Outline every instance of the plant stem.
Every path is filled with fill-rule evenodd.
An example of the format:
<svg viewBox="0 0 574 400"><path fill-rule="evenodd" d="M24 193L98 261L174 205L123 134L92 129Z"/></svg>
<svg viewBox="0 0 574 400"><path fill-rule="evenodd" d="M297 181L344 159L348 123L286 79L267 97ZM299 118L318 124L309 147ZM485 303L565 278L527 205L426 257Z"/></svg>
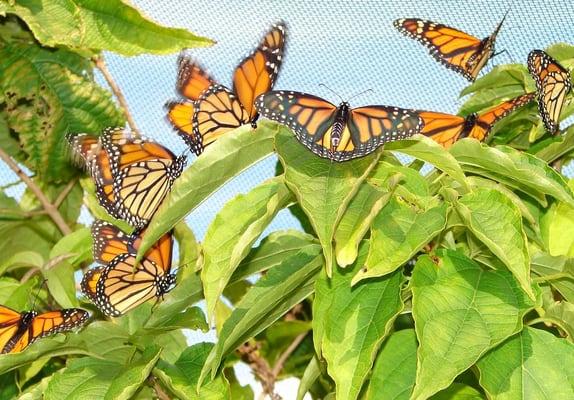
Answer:
<svg viewBox="0 0 574 400"><path fill-rule="evenodd" d="M50 202L50 201L42 191L31 178L27 176L24 172L12 158L0 148L0 157L9 167L27 186L38 199L46 212L51 218L59 229L64 235L70 234L72 230L67 224L55 205Z"/></svg>
<svg viewBox="0 0 574 400"><path fill-rule="evenodd" d="M93 58L96 68L101 72L112 91L117 99L129 125L131 129L135 135L140 136L140 133L130 112L128 107L127 102L122 92L119 87L114 80L110 73L104 60L103 55L98 56Z"/></svg>
<svg viewBox="0 0 574 400"><path fill-rule="evenodd" d="M67 196L71 191L75 185L77 181L76 177L74 179L70 181L58 196L54 202L54 207L59 208Z"/></svg>
<svg viewBox="0 0 574 400"><path fill-rule="evenodd" d="M159 384L157 379L153 376L150 376L151 380L153 384L154 391L155 391L159 400L170 400L170 397L163 389Z"/></svg>
<svg viewBox="0 0 574 400"><path fill-rule="evenodd" d="M304 332L296 337L286 350L281 354L274 366L272 370L273 376L275 381L283 368L284 364L288 358L296 349L301 343L307 335L307 332Z"/></svg>

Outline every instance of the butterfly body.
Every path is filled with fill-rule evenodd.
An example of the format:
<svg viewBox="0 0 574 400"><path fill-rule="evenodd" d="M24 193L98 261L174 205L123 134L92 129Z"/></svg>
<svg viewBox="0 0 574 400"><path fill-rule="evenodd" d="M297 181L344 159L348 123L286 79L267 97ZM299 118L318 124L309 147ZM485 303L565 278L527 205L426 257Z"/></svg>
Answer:
<svg viewBox="0 0 574 400"><path fill-rule="evenodd" d="M395 28L408 37L415 39L428 48L431 56L446 67L459 73L470 81L474 81L483 67L494 54L495 50L495 44L497 36L506 16L505 16L490 36L480 39L446 25L416 18L405 18L394 21Z"/></svg>
<svg viewBox="0 0 574 400"><path fill-rule="evenodd" d="M66 309L39 313L35 311L28 311L20 313L5 306L0 305L0 354L20 352L39 338L70 330L80 326L89 318L89 313L84 310L76 308Z"/></svg>
<svg viewBox="0 0 574 400"><path fill-rule="evenodd" d="M337 106L319 97L304 93L289 91L271 91L260 96L256 99L255 104L261 116L278 122L290 127L297 139L314 153L321 157L340 162L367 155L386 142L403 139L417 133L422 124L418 115L410 110L389 106L366 106L352 109L346 101Z"/></svg>

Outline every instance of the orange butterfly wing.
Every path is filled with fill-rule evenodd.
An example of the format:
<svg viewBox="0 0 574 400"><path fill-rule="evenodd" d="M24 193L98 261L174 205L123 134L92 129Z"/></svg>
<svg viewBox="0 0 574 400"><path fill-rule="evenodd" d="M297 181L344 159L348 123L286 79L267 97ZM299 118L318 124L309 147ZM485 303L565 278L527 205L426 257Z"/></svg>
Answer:
<svg viewBox="0 0 574 400"><path fill-rule="evenodd" d="M14 337L18 331L19 326L21 319L21 314L5 306L0 305L0 354L9 352L6 346Z"/></svg>
<svg viewBox="0 0 574 400"><path fill-rule="evenodd" d="M99 302L97 294L97 283L103 272L105 268L104 266L97 266L90 269L85 272L81 282L81 291L91 302L99 307Z"/></svg>
<svg viewBox="0 0 574 400"><path fill-rule="evenodd" d="M432 56L448 68L452 69L466 77L469 81L474 81L482 68L493 55L495 39L504 20L504 18L499 24L492 35L482 40L466 33L445 25L415 18L394 20L394 27L405 35L418 41L428 48Z"/></svg>
<svg viewBox="0 0 574 400"><path fill-rule="evenodd" d="M99 138L95 136L84 134L68 134L67 138L76 159L82 159L82 164L88 171L94 180L96 196L101 205L115 218L121 218L116 206L113 188L114 180L111 168L110 159Z"/></svg>
<svg viewBox="0 0 574 400"><path fill-rule="evenodd" d="M443 113L428 111L422 111L418 113L422 119L423 123L420 133L429 137L437 142L446 148L450 147L454 142L458 140L463 132L465 125L465 118L459 116Z"/></svg>
<svg viewBox="0 0 574 400"><path fill-rule="evenodd" d="M57 333L70 330L80 326L89 318L89 313L85 310L74 308L47 312L39 315L34 311L21 314L0 305L0 318L8 314L17 315L20 317L16 323L17 328L7 342L3 344L5 333L0 334L0 346L2 349L2 353L13 353L20 352L37 339L43 337ZM0 328L2 323L0 321Z"/></svg>
<svg viewBox="0 0 574 400"><path fill-rule="evenodd" d="M256 108L254 106L254 101L256 97L270 90L274 84L283 60L286 37L286 27L283 22L279 22L271 27L271 28L265 35L256 49L244 59L240 63L234 72L233 79L233 90L240 102L247 112L250 121L254 120L257 114Z"/></svg>
<svg viewBox="0 0 574 400"><path fill-rule="evenodd" d="M489 134L494 124L511 113L518 108L524 106L534 99L535 93L527 93L497 105L485 111L474 117L475 118L473 126L470 129L467 136L475 138L480 141L483 141Z"/></svg>
<svg viewBox="0 0 574 400"><path fill-rule="evenodd" d="M535 81L537 89L538 103L539 112L542 118L546 128L551 134L556 134L559 129L559 119L567 94L573 89L569 72L565 69L546 53L540 50L533 50L528 57L528 68Z"/></svg>

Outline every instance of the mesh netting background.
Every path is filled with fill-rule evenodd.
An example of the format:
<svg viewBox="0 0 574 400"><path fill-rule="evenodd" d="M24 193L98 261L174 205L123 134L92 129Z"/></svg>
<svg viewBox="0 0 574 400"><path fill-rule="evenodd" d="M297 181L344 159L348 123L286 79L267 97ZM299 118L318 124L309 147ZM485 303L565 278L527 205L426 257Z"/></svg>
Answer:
<svg viewBox="0 0 574 400"><path fill-rule="evenodd" d="M530 50L548 46L559 41L574 43L574 6L571 1L545 0L508 2L494 1L418 1L408 2L386 1L243 1L231 0L197 1L180 0L176 1L133 0L132 4L150 18L164 25L186 28L200 35L215 39L218 43L210 48L193 50L188 53L198 58L217 80L230 86L232 72L240 58L253 48L270 22L282 19L288 23L289 33L286 57L275 88L304 91L318 95L337 103L339 99L319 84L324 83L346 99L369 88L373 90L353 100L351 105L383 104L456 113L461 103L457 95L468 83L465 79L434 61L420 44L399 34L392 26L393 20L403 17L419 17L451 25L481 38L490 34L511 5L511 9L497 40L497 51L506 50L503 54L493 59L484 70L488 71L498 63L525 63ZM186 148L165 120L164 103L176 97L175 88L177 54L166 56L143 56L128 58L107 54L108 67L127 98L130 109L140 130L179 153ZM274 174L276 157L269 157L232 181L191 214L186 220L201 241L209 223L225 203L239 193L244 193ZM286 210L274 220L268 231L300 226ZM5 185L18 179L3 165L0 169L0 184ZM7 190L10 195L18 195L23 189L21 184ZM197 341L207 338L194 332L189 339ZM89 214L83 213L84 222L89 223ZM574 167L565 171L570 176L574 175ZM104 87L105 82L97 77Z"/></svg>

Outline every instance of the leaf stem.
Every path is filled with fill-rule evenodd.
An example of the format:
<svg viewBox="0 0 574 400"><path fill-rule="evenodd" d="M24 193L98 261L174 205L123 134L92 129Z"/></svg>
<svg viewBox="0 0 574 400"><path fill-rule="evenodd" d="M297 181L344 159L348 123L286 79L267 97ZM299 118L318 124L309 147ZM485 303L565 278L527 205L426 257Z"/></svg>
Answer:
<svg viewBox="0 0 574 400"><path fill-rule="evenodd" d="M59 208L67 196L71 191L77 182L76 178L70 181L58 196L54 202L54 207Z"/></svg>
<svg viewBox="0 0 574 400"><path fill-rule="evenodd" d="M134 134L140 137L140 133L130 112L128 106L127 102L121 90L117 84L114 80L109 71L105 62L102 53L98 56L93 58L96 68L101 72L109 86L111 90L117 99L129 125Z"/></svg>
<svg viewBox="0 0 574 400"><path fill-rule="evenodd" d="M32 179L25 174L24 172L12 158L0 147L0 157L9 167L27 186L38 199L46 212L51 218L59 229L64 235L70 234L72 230L67 224L55 205L51 203L47 197Z"/></svg>
<svg viewBox="0 0 574 400"><path fill-rule="evenodd" d="M569 278L571 279L574 277L570 274L565 272L562 272L558 273L549 275L532 278L533 283L534 282L544 282L548 281L561 279L565 278Z"/></svg>

